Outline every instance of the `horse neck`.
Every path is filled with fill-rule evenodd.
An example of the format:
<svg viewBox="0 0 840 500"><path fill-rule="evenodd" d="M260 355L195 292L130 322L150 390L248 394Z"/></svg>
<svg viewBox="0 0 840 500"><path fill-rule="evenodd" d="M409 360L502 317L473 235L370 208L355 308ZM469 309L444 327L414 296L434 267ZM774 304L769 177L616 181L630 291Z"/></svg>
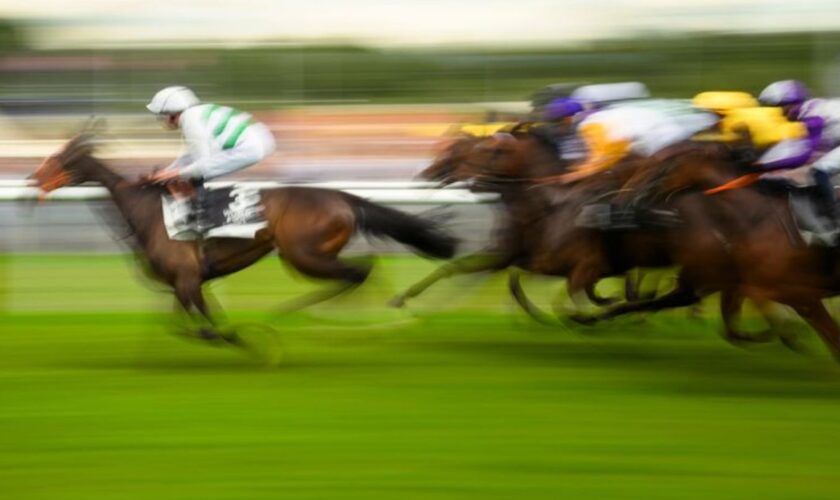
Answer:
<svg viewBox="0 0 840 500"><path fill-rule="evenodd" d="M84 172L84 176L87 180L101 184L104 188L105 187L113 196L122 182L126 181L123 177L109 168L103 163L91 156L88 156L79 160L82 165L80 169Z"/></svg>
<svg viewBox="0 0 840 500"><path fill-rule="evenodd" d="M92 157L87 157L84 166L86 178L91 181L99 183L108 190L115 205L123 218L135 234L141 241L145 241L152 226L151 211L146 209L159 201L159 197L157 191L151 188L145 189L130 182L98 160Z"/></svg>
<svg viewBox="0 0 840 500"><path fill-rule="evenodd" d="M552 186L545 186L536 184L522 183L517 183L502 187L499 191L501 201L505 206L509 212L523 222L530 222L550 211L558 192L556 188Z"/></svg>
<svg viewBox="0 0 840 500"><path fill-rule="evenodd" d="M555 145L547 142L547 140L534 136L529 136L528 140L530 141L525 149L524 157L524 161L527 166L525 172L527 176L536 179L564 173L567 169L569 163L559 158L559 153Z"/></svg>
<svg viewBox="0 0 840 500"><path fill-rule="evenodd" d="M782 200L760 192L751 187L746 187L726 191L715 194L702 195L707 203L717 215L719 223L730 228L738 233L745 233L757 227L762 221L767 220L767 214ZM693 186L694 190L704 191L722 185L739 177L744 174L733 164L726 162L720 162L714 166L708 165L701 172L697 172L698 180Z"/></svg>

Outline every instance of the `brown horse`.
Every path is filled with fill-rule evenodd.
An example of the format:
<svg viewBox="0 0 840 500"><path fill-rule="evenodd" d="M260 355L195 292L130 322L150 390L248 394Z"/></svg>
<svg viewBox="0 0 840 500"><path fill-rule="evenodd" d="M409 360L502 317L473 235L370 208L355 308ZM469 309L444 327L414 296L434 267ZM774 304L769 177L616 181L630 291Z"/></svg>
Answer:
<svg viewBox="0 0 840 500"><path fill-rule="evenodd" d="M734 271L725 242L717 238L694 200L681 200L682 216L691 216L696 224L667 227L605 231L577 227L575 221L582 208L593 201L608 201L623 196L622 188L632 184L642 172L653 171L696 150L705 151L709 146L691 143L679 144L648 160L629 158L612 169L568 186L541 186L544 177L560 170L555 156L543 146L541 154L526 154L537 145L532 141L501 136L478 142L470 138L463 141L474 148L467 154L455 145L440 160L461 161L460 165L450 165L444 168L463 181L470 176L479 187L498 181L496 189L502 193L503 223L491 252L466 257L446 264L393 300L399 306L408 298L415 296L440 279L456 274L496 270L511 266L539 273L568 277L567 285L573 298L582 289L595 304L608 305L611 300L595 296L594 287L601 278L627 273L640 267L673 267L675 254L683 262L696 255L702 256L702 264L713 268L707 273L721 281ZM725 338L734 343L762 341L769 339L769 334L748 335L736 331L735 320L743 298L732 290L726 289L721 304ZM548 316L528 301L514 271L509 282L511 291L522 308L537 320L548 321ZM712 146L716 153L725 156L731 153L729 149ZM630 275L625 280L626 289L632 289ZM440 171L445 169L437 162L432 167ZM537 162L545 162L535 169Z"/></svg>
<svg viewBox="0 0 840 500"><path fill-rule="evenodd" d="M573 186L543 185L538 181L565 171L566 163L558 159L556 147L543 136L528 132L513 135L501 134L482 139L464 138L461 143L456 143L429 168L435 172L447 171L459 180L470 179L473 190L499 192L502 208L500 212L501 222L491 247L485 251L447 263L394 299L391 304L400 306L439 280L457 274L493 271L514 267L540 274L567 277L570 294L576 298L583 291L592 302L601 305L612 303L613 299L598 297L594 291L595 284L603 277L621 274L632 267L622 252L614 251L622 243L615 239L624 237L576 226L575 220L584 205L599 197L613 194L627 176L621 169L583 181ZM653 236L637 232L632 237L640 243L627 246L641 251L632 254L633 262L654 266L662 265L664 254L658 251L651 252L652 244L640 244ZM522 307L538 319L544 318L525 297L518 280L518 273L511 274L511 290ZM629 173L631 165L624 166Z"/></svg>
<svg viewBox="0 0 840 500"><path fill-rule="evenodd" d="M140 254L144 257L147 270L152 277L172 287L179 303L188 314L198 313L212 325L212 319L202 292L202 283L246 268L273 250L277 250L282 259L302 274L314 278L339 282L340 286L334 290L315 294L300 305L308 305L335 296L364 282L370 271L370 267L341 261L338 255L356 232L394 239L430 257L449 258L455 253L456 241L433 222L386 207L340 191L300 187L285 187L260 191L267 227L259 231L253 240L231 239L210 239L204 246L195 241L177 241L169 239L164 224L161 201L165 187L134 182L119 175L93 156L93 144L88 136L80 135L68 142L62 150L45 160L33 176L44 193L60 187L88 182L100 183L108 190L116 208L129 226ZM205 327L200 334L212 340L219 340L219 333ZM235 336L223 339L236 343Z"/></svg>
<svg viewBox="0 0 840 500"><path fill-rule="evenodd" d="M706 238L719 240L725 244L729 258L727 268L711 265L703 254L703 241L690 241L693 251L671 254L674 261L682 266L678 287L672 292L655 300L632 304L623 304L595 317L604 319L639 311L653 311L696 303L704 296L717 291L724 292L722 308L727 308L730 315L737 311L744 297L754 300L763 310L772 301L790 306L817 331L833 355L840 360L840 330L820 300L840 294L840 249L808 246L800 236L786 197L761 185L709 194L704 192L732 181L746 173L740 163L708 148L684 156L664 168L639 171L634 183L649 193L648 202L656 202L680 208L686 226L705 227Z"/></svg>

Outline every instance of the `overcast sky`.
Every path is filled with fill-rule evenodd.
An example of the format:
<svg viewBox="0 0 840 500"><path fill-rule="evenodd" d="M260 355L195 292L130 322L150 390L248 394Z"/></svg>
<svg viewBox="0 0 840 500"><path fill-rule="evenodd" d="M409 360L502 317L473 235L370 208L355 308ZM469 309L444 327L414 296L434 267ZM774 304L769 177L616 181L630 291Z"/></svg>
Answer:
<svg viewBox="0 0 840 500"><path fill-rule="evenodd" d="M692 2L673 0L307 0L299 1L271 0L0 0L0 16L36 20L49 27L50 35L34 41L44 44L67 45L208 39L230 42L264 39L309 39L328 38L387 44L488 43L498 42L537 43L593 39L651 30L731 30L754 31L815 29L840 29L840 0L696 0Z"/></svg>

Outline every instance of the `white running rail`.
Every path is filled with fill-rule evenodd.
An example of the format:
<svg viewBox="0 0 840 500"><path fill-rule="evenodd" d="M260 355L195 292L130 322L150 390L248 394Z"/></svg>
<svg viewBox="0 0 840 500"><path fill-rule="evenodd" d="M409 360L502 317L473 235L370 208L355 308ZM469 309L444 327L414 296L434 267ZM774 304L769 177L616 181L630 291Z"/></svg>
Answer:
<svg viewBox="0 0 840 500"><path fill-rule="evenodd" d="M329 188L348 192L375 202L399 204L467 204L490 203L497 199L496 194L472 193L461 185L455 185L445 188L438 188L437 183L412 181L339 181L303 184L284 184L273 182L242 181L235 184L264 188L299 186ZM31 180L0 180L0 202L38 200L39 191ZM49 194L45 199L63 201L78 201L108 199L108 192L101 186L81 186L61 188ZM220 186L233 184L230 182L210 183L209 186Z"/></svg>

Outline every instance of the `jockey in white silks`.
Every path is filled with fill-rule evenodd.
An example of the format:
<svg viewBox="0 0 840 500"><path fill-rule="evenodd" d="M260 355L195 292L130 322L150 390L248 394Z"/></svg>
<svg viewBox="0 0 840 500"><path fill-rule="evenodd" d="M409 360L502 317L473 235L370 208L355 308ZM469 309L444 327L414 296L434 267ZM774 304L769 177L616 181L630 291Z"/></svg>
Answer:
<svg viewBox="0 0 840 500"><path fill-rule="evenodd" d="M199 225L201 229L205 193L203 181L223 176L256 164L274 151L275 141L269 129L263 124L254 120L250 114L229 107L206 103L202 104L191 90L182 86L166 87L156 94L146 108L165 120L165 127L172 129L180 129L186 144L187 151L166 168L152 175L151 181L164 182L180 178L191 182L196 189L194 203L197 209Z"/></svg>
<svg viewBox="0 0 840 500"><path fill-rule="evenodd" d="M685 111L683 106L655 106L639 101L615 105L588 114L582 113L576 128L587 152L585 159L573 166L571 172L560 176L562 182L572 182L612 167L630 154L634 154L643 157L650 157L668 147L689 139L694 135L713 126L719 119L713 114L695 110Z"/></svg>

